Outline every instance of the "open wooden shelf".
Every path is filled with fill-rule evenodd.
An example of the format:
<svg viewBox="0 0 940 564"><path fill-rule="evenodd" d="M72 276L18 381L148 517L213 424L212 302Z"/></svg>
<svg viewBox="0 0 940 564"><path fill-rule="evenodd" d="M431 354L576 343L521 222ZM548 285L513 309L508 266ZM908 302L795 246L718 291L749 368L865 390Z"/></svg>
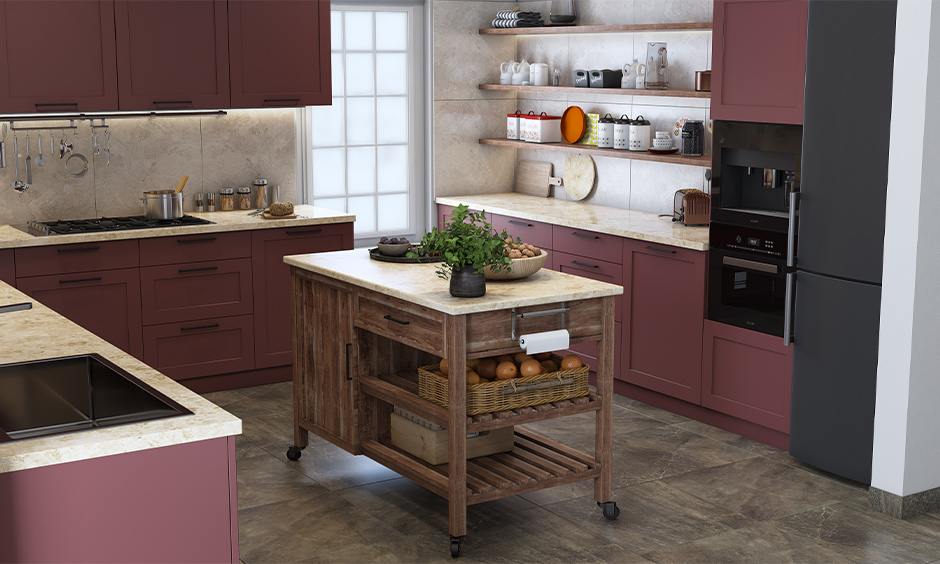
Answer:
<svg viewBox="0 0 940 564"><path fill-rule="evenodd" d="M523 141L498 138L480 138L479 143L483 145L505 146L520 149L527 149L544 150L586 154L617 158L705 167L712 167L711 155L695 156L685 156L678 153L672 154L656 154L643 151L635 151L601 148L590 145L586 145L562 143L532 143Z"/></svg>
<svg viewBox="0 0 940 564"><path fill-rule="evenodd" d="M596 88L564 86L505 85L501 84L479 84L479 90L530 92L552 92L562 94L593 94L616 95L654 96L700 98L710 98L712 93L683 89L650 90L642 89L604 88Z"/></svg>
<svg viewBox="0 0 940 564"><path fill-rule="evenodd" d="M485 28L478 30L481 35L535 35L560 34L609 33L659 31L685 31L712 30L713 26L712 22L689 22L681 23L643 24L567 26L559 25L550 25L539 27L507 28Z"/></svg>

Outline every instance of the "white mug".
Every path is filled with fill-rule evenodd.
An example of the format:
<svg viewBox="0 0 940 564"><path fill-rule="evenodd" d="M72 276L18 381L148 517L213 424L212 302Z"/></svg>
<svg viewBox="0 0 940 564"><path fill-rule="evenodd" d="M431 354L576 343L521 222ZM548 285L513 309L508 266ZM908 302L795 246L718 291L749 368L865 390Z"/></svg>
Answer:
<svg viewBox="0 0 940 564"><path fill-rule="evenodd" d="M545 86L549 85L549 66L545 63L532 63L530 66L530 74L529 81L530 85Z"/></svg>
<svg viewBox="0 0 940 564"><path fill-rule="evenodd" d="M517 64L513 59L508 62L504 62L500 64L500 79L499 83L503 85L508 85L512 83L513 65Z"/></svg>

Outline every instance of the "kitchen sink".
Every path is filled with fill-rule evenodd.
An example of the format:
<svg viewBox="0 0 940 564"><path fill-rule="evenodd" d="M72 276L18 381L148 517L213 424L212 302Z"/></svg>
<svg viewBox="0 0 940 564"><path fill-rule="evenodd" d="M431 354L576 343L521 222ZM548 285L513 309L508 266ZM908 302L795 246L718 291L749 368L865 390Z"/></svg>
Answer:
<svg viewBox="0 0 940 564"><path fill-rule="evenodd" d="M0 443L94 429L178 416L193 415L190 411L97 354L88 354L68 357L0 365Z"/></svg>

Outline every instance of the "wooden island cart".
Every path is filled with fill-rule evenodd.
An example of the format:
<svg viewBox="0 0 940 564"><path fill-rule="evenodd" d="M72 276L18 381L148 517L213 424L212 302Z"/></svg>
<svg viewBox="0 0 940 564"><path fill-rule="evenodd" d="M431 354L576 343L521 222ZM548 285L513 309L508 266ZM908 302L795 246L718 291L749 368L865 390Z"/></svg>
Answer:
<svg viewBox="0 0 940 564"><path fill-rule="evenodd" d="M288 449L288 459L298 460L311 432L356 455L363 454L448 500L451 555L457 556L466 530L466 506L586 479L594 479L594 497L605 518L615 519L620 512L611 496L611 435L614 353L614 296L623 293L622 287L543 269L523 280L487 282L486 296L471 299L450 297L447 282L436 277L434 264L395 264L370 260L366 249L284 257L292 272L295 444ZM491 413L467 415L465 379L451 377L447 382L447 408L422 398L418 388L418 368L448 358L450 374L464 374L467 359L520 352L519 335L562 329L568 330L571 343L597 341L596 389L581 397ZM434 465L395 446L391 441L390 417L396 407L448 430L447 463ZM584 453L525 429L518 425L587 412L596 412L595 455ZM467 434L514 427L513 450L467 460Z"/></svg>

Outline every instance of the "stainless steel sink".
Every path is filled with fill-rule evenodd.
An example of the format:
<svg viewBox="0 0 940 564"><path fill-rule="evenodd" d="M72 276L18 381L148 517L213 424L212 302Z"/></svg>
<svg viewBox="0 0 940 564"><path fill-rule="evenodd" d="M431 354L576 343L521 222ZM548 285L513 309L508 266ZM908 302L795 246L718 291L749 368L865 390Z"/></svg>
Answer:
<svg viewBox="0 0 940 564"><path fill-rule="evenodd" d="M0 365L0 442L34 438L185 415L193 415L190 411L97 354L84 355L12 364Z"/></svg>

